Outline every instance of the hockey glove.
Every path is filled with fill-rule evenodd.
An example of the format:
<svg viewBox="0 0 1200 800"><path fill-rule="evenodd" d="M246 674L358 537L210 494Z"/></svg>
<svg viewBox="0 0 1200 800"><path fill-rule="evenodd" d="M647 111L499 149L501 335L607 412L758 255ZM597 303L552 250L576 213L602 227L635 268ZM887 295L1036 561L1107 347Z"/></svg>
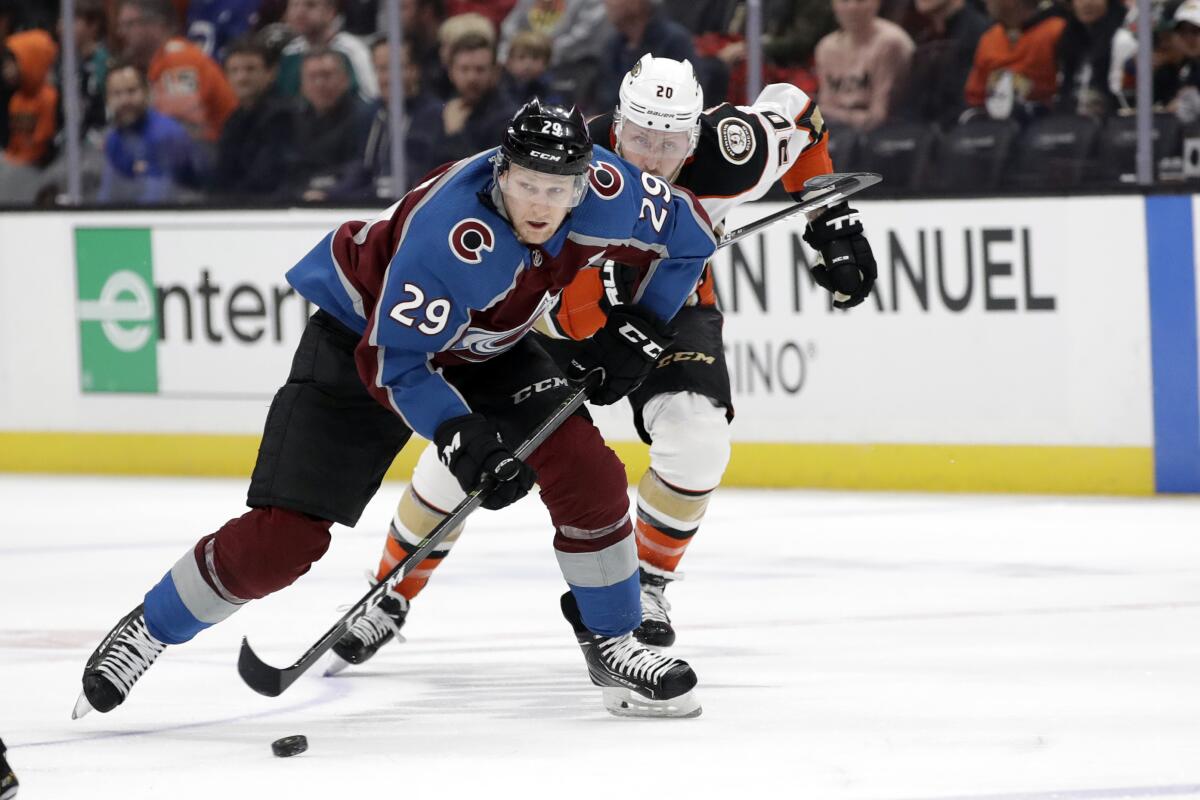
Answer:
<svg viewBox="0 0 1200 800"><path fill-rule="evenodd" d="M465 492L472 491L485 481L491 485L481 504L484 508L496 510L512 504L527 494L536 481L536 473L530 466L519 460L503 442L494 425L481 415L475 413L448 419L437 428L434 439L439 459L447 465Z"/></svg>
<svg viewBox="0 0 1200 800"><path fill-rule="evenodd" d="M825 210L823 214L809 223L802 238L821 255L821 261L812 267L810 271L815 281L822 287L834 294L834 307L849 308L860 304L869 294L877 277L876 263L869 243L862 233L863 227L856 212L844 201Z"/></svg>
<svg viewBox="0 0 1200 800"><path fill-rule="evenodd" d="M616 402L638 387L649 374L665 350L673 341L675 333L668 325L660 321L649 311L639 306L623 304L614 306L608 313L606 324L584 343L579 352L568 365L567 376L573 380L582 381L595 370L600 370L600 381L589 392L589 400L598 405L608 405Z"/></svg>

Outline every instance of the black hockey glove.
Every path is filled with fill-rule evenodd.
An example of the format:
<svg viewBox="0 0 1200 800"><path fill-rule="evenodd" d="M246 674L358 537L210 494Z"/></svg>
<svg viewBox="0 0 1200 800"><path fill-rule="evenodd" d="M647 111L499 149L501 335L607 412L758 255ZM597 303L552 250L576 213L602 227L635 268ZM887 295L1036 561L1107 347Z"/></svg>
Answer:
<svg viewBox="0 0 1200 800"><path fill-rule="evenodd" d="M578 353L567 367L567 377L580 382L595 370L601 370L600 381L589 393L589 400L598 405L608 405L616 402L638 387L648 375L663 353L673 341L676 332L645 309L635 305L615 305L609 312L605 326L584 342Z"/></svg>
<svg viewBox="0 0 1200 800"><path fill-rule="evenodd" d="M844 201L825 210L823 214L809 223L802 237L809 245L820 253L822 262L813 266L810 271L815 281L822 287L834 294L834 307L849 308L860 304L869 294L877 277L877 266L869 243L862 233L863 227L856 212Z"/></svg>
<svg viewBox="0 0 1200 800"><path fill-rule="evenodd" d="M439 459L447 465L464 491L470 492L486 480L493 486L485 495L481 505L485 508L496 510L512 504L527 494L536 481L536 471L518 459L502 441L494 425L481 415L475 413L448 419L437 428L434 439Z"/></svg>

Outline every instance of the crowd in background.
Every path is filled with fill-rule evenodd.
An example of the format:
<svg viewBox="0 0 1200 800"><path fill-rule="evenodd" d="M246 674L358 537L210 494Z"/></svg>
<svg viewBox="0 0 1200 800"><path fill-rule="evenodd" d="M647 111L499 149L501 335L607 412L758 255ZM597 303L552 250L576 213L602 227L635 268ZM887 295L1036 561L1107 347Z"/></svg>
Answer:
<svg viewBox="0 0 1200 800"><path fill-rule="evenodd" d="M746 4L731 0L400 0L406 179L400 187L390 174L389 61L384 3L380 0L75 0L74 20L85 202L104 204L219 202L229 204L372 203L393 198L436 165L494 146L514 109L533 96L600 114L615 106L620 78L644 52L693 62L708 104L746 102ZM816 97L830 129L837 166L911 166L917 150L934 156L939 140L948 155L985 122L1016 141L1022 129L1055 130L1060 148L1064 130L1095 134L1125 124L1135 105L1137 10L1116 0L763 0L763 83L790 81ZM62 25L55 3L38 0L0 0L0 205L52 205L61 200L66 181L62 92ZM1155 0L1153 103L1176 137L1200 119L1200 0Z"/></svg>

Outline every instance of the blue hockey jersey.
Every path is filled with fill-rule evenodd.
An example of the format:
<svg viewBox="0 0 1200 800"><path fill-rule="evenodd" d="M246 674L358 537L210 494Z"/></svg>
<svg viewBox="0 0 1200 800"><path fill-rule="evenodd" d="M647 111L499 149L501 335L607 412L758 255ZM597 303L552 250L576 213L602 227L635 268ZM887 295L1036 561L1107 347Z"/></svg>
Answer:
<svg viewBox="0 0 1200 800"><path fill-rule="evenodd" d="M708 217L692 194L634 168L611 152L596 146L590 166L590 189L551 239L539 246L524 245L491 201L493 149L440 168L374 220L346 222L329 234L287 274L288 281L300 294L363 336L356 353L359 374L372 394L428 440L443 421L471 412L463 397L441 376L441 366L488 359L514 346L580 271L607 259L643 268L646 275L634 300L665 321L674 316L692 290L717 244Z"/></svg>

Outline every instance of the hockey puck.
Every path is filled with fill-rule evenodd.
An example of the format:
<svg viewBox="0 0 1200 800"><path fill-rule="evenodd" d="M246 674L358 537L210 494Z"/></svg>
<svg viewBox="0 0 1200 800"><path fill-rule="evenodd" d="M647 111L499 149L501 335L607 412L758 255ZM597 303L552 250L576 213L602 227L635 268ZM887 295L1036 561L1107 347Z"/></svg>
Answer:
<svg viewBox="0 0 1200 800"><path fill-rule="evenodd" d="M302 735L294 735L285 737L272 742L271 748L275 756L280 757L290 757L304 752L308 749L308 745L306 737Z"/></svg>

